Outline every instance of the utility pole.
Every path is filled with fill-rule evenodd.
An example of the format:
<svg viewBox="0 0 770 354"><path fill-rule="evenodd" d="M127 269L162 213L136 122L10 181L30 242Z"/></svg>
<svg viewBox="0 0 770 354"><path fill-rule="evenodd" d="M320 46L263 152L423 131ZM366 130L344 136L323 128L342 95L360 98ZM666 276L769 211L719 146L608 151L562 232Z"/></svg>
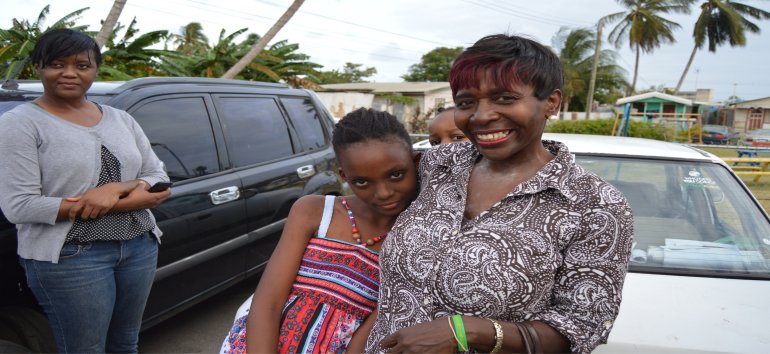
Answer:
<svg viewBox="0 0 770 354"><path fill-rule="evenodd" d="M597 30L596 43L594 57L592 67L591 77L589 85L587 101L586 102L586 119L590 120L593 103L594 94L598 63L601 49L601 43L603 24L603 19L600 19L597 24Z"/></svg>

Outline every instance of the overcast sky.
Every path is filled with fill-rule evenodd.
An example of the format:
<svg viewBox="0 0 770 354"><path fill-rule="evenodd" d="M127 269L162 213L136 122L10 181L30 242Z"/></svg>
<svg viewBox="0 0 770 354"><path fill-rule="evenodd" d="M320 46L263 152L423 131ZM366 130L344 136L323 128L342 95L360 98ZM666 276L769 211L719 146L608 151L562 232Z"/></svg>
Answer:
<svg viewBox="0 0 770 354"><path fill-rule="evenodd" d="M367 67L375 67L379 73L371 79L378 82L399 82L410 66L420 61L422 55L437 47L467 47L483 36L503 32L528 35L548 46L560 27L592 27L602 16L622 10L614 0L441 0L306 0L298 12L278 34L272 42L284 39L300 44L300 52L310 55L310 60L323 65L323 70L339 69L347 62L360 63ZM136 17L141 32L164 29L177 33L183 25L195 21L200 22L211 43L215 43L222 28L228 33L247 27L249 32L264 34L291 4L292 0L128 0L119 20L124 24ZM745 100L770 96L770 21L758 22L763 33L747 35L747 47L719 47L716 53L701 51L697 54L682 89L713 88L715 101L722 101L734 94ZM667 17L683 26L675 32L677 43L663 46L650 54L642 54L637 89L661 86L675 87L692 49L692 25L698 14L671 15ZM35 0L3 0L3 10L0 14L0 28L10 28L12 18L34 20L45 5L51 3L50 14L44 27L74 10L89 7L77 23L90 25L89 30L99 31L100 20L106 17L112 4L111 0L71 0L67 1ZM627 69L629 83L633 75L634 55L625 42L618 51L620 65ZM747 4L770 12L770 0L743 0ZM606 36L614 25L604 30Z"/></svg>

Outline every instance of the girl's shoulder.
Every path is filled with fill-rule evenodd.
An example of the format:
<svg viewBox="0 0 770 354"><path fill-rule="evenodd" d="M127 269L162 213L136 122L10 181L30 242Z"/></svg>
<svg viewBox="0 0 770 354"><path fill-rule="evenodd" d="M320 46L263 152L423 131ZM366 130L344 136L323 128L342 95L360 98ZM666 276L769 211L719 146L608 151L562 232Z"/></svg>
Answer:
<svg viewBox="0 0 770 354"><path fill-rule="evenodd" d="M299 222L305 223L310 227L317 228L323 214L326 196L320 195L306 195L297 200L293 205L291 209L291 214L292 222L298 223Z"/></svg>

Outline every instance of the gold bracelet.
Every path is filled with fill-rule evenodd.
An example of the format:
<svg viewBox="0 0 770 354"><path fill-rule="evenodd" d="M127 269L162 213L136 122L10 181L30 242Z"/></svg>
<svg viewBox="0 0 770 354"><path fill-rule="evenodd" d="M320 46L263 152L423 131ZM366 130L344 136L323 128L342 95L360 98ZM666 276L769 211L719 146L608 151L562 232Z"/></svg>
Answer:
<svg viewBox="0 0 770 354"><path fill-rule="evenodd" d="M492 324L494 328L495 332L495 344L494 348L488 353L493 354L498 352L502 349L503 341L503 331L501 325L496 321L492 319L488 319Z"/></svg>

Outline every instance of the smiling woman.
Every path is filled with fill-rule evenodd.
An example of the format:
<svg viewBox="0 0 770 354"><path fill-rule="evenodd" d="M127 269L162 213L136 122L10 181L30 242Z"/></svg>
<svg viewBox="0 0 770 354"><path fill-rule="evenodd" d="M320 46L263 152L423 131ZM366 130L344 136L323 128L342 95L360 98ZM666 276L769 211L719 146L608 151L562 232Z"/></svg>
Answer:
<svg viewBox="0 0 770 354"><path fill-rule="evenodd" d="M420 162L421 192L411 206L400 215L384 244L380 259L382 284L378 316L367 345L367 351L448 353L455 352L565 352L588 353L606 340L618 311L621 291L629 259L633 229L631 209L619 190L575 163L565 144L541 139L546 120L558 111L561 102L562 70L557 55L537 42L517 36L498 35L482 38L456 58L449 79L456 106L454 121L471 142L442 145L428 150Z"/></svg>

